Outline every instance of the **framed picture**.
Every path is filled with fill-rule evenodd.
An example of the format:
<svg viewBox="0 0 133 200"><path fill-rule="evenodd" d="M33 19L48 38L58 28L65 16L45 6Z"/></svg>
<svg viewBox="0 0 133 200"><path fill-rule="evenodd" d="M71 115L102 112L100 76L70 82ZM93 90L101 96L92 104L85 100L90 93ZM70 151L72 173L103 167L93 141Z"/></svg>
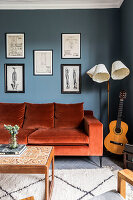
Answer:
<svg viewBox="0 0 133 200"><path fill-rule="evenodd" d="M25 91L24 76L24 64L5 64L5 92L8 93L24 93Z"/></svg>
<svg viewBox="0 0 133 200"><path fill-rule="evenodd" d="M81 58L81 35L80 33L74 34L62 33L61 36L61 41L62 39L61 46L61 50L62 48L61 54L61 58L72 59L78 58L77 59Z"/></svg>
<svg viewBox="0 0 133 200"><path fill-rule="evenodd" d="M25 58L25 34L23 33L6 33L6 58Z"/></svg>
<svg viewBox="0 0 133 200"><path fill-rule="evenodd" d="M34 75L53 75L53 50L35 50L33 51L33 55L34 59L33 57L34 64L33 62L34 68Z"/></svg>
<svg viewBox="0 0 133 200"><path fill-rule="evenodd" d="M81 93L81 65L79 64L62 64L61 67L61 93L65 93L67 94L74 93L76 94Z"/></svg>

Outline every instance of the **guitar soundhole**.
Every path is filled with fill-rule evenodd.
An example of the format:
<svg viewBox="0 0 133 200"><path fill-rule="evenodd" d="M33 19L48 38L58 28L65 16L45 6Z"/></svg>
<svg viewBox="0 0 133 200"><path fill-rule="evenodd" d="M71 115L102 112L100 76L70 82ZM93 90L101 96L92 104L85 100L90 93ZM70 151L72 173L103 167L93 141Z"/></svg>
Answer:
<svg viewBox="0 0 133 200"><path fill-rule="evenodd" d="M117 134L121 133L121 129L120 128L116 128L115 131Z"/></svg>

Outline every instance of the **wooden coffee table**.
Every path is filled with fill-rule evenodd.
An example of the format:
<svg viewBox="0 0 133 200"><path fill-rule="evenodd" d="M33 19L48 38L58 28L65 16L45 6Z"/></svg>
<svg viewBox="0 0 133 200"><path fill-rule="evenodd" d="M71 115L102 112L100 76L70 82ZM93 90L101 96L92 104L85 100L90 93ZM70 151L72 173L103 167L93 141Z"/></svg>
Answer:
<svg viewBox="0 0 133 200"><path fill-rule="evenodd" d="M0 173L7 173L26 174L45 174L45 200L49 200L51 199L54 183L54 148L49 146L27 146L27 150L19 157L7 157L1 156L0 159ZM52 161L52 181L49 181L49 168Z"/></svg>

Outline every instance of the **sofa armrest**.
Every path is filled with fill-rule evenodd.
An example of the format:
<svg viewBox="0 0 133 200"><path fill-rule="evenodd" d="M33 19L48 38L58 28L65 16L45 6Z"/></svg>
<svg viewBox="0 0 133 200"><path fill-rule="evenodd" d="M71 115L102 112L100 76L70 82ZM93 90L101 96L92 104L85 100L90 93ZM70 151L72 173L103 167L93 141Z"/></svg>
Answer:
<svg viewBox="0 0 133 200"><path fill-rule="evenodd" d="M90 155L98 156L102 156L103 154L103 124L97 119L93 116L85 116L84 119L84 128L86 133L89 137L89 143Z"/></svg>

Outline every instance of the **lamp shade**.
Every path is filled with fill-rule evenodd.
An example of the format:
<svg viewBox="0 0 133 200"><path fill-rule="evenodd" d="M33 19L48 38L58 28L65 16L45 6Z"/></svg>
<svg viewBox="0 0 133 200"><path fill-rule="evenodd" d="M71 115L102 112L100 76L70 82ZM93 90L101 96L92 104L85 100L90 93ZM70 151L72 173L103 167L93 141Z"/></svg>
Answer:
<svg viewBox="0 0 133 200"><path fill-rule="evenodd" d="M98 64L96 67L96 68L92 77L93 81L100 83L108 81L110 79L110 75L104 64Z"/></svg>
<svg viewBox="0 0 133 200"><path fill-rule="evenodd" d="M90 69L90 70L86 72L90 77L91 78L92 78L96 69L97 65L95 65L95 66Z"/></svg>
<svg viewBox="0 0 133 200"><path fill-rule="evenodd" d="M130 70L120 61L115 61L112 65L111 75L112 79L116 80L120 80L123 79L130 74Z"/></svg>

